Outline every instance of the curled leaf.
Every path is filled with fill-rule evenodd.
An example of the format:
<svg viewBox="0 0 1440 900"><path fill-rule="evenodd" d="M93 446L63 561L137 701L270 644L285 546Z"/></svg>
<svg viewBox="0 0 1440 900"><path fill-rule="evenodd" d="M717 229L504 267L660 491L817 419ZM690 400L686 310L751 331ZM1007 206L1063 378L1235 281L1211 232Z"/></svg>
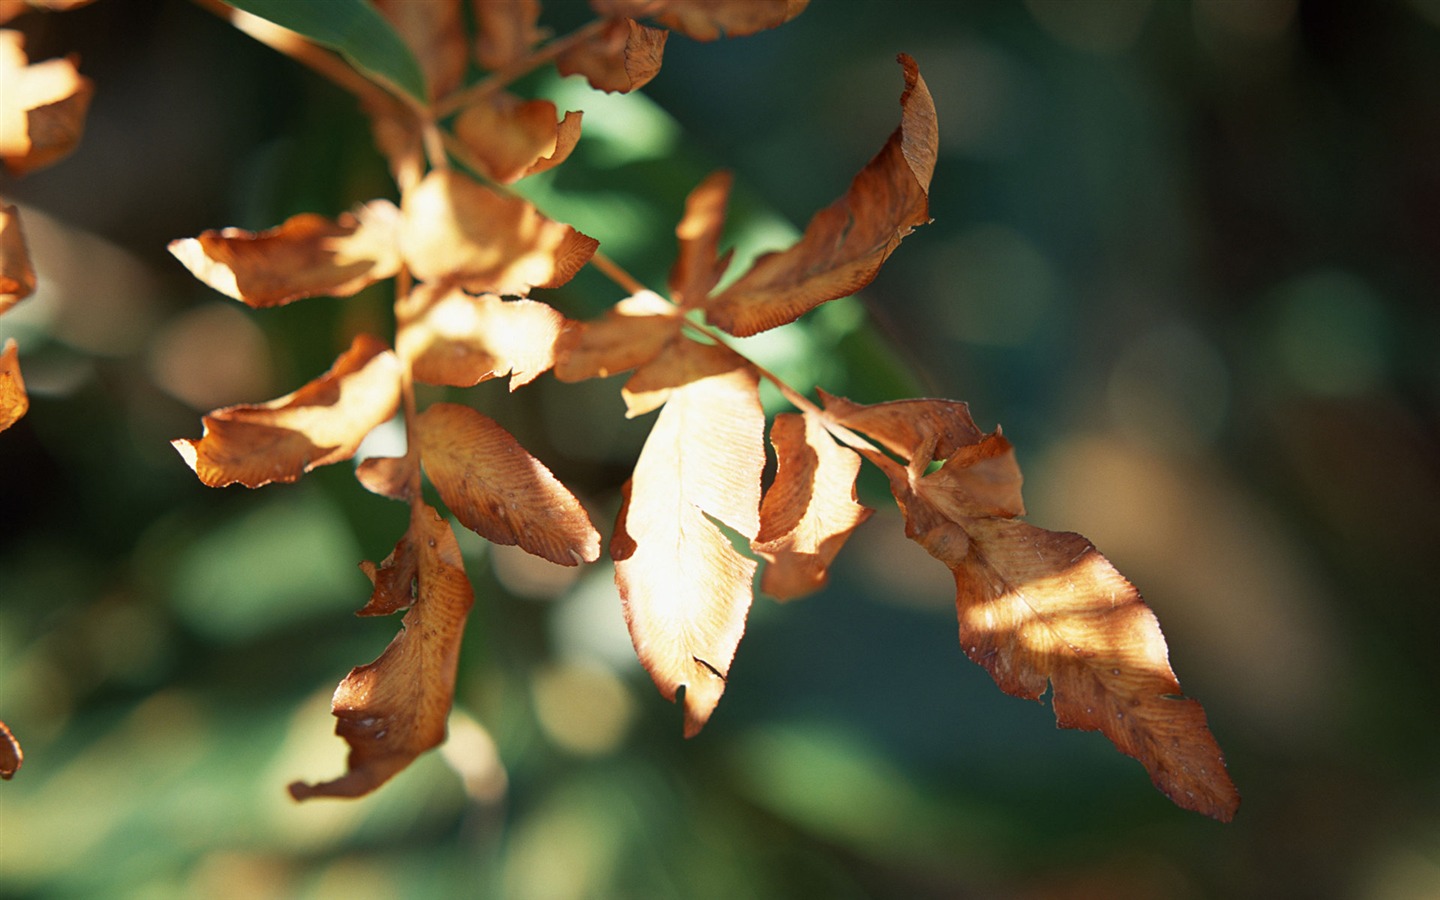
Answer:
<svg viewBox="0 0 1440 900"><path fill-rule="evenodd" d="M33 293L36 281L17 209L11 205L0 203L0 313L4 313L21 300Z"/></svg>
<svg viewBox="0 0 1440 900"><path fill-rule="evenodd" d="M521 101L510 95L501 94L483 99L465 108L455 121L454 130L456 137L467 147L473 160L487 177L496 182L509 183L554 167L567 159L579 141L582 112L568 111L560 122L556 121L557 107L548 100Z"/></svg>
<svg viewBox="0 0 1440 900"><path fill-rule="evenodd" d="M602 91L626 93L642 87L656 76L661 68L664 46L670 32L642 25L630 18L611 18L595 36L565 50L556 58L555 65L561 75L582 74L592 87Z"/></svg>
<svg viewBox="0 0 1440 900"><path fill-rule="evenodd" d="M829 394L822 389L818 391L828 416L839 424L868 436L907 462L915 450L933 439L928 454L935 459L946 459L959 448L980 442L984 434L975 424L966 402L932 399L899 400L867 405Z"/></svg>
<svg viewBox="0 0 1440 900"><path fill-rule="evenodd" d="M556 344L555 377L564 382L576 382L596 377L605 377L634 368L651 360L679 334L683 321L680 309L652 292L645 291L621 301L597 319L587 322L569 322Z"/></svg>
<svg viewBox="0 0 1440 900"><path fill-rule="evenodd" d="M412 487L418 474L419 466L418 456L408 455L403 457L370 457L360 462L356 467L356 479L369 491L380 496L407 502L414 498Z"/></svg>
<svg viewBox="0 0 1440 900"><path fill-rule="evenodd" d="M93 82L78 73L74 56L30 65L23 48L24 38L18 31L0 31L0 83L5 87L0 93L0 157L11 174L18 176L54 163L74 150L82 136L85 117L93 91Z"/></svg>
<svg viewBox="0 0 1440 900"><path fill-rule="evenodd" d="M254 308L276 307L310 296L350 296L376 281L393 276L401 264L396 249L399 213L392 203L377 199L333 221L308 213L295 216L276 228L257 233L233 228L204 232L198 237L171 241L168 250L198 278L215 289Z"/></svg>
<svg viewBox="0 0 1440 900"><path fill-rule="evenodd" d="M662 694L673 701L683 691L686 736L697 734L718 704L751 602L755 562L737 552L719 523L750 539L757 533L764 417L758 398L758 377L750 364L724 348L682 341L695 378L673 389L644 445L624 497L611 548L628 626L637 654Z"/></svg>
<svg viewBox="0 0 1440 900"><path fill-rule="evenodd" d="M428 0L422 3L411 0L371 0L414 54L422 69L431 99L442 97L457 87L462 82L468 63L469 50L465 36L460 0Z"/></svg>
<svg viewBox="0 0 1440 900"><path fill-rule="evenodd" d="M0 351L0 431L4 431L13 425L28 412L29 402L19 365L18 354L18 346L13 338L6 340Z"/></svg>
<svg viewBox="0 0 1440 900"><path fill-rule="evenodd" d="M729 372L737 366L737 356L720 346L713 352L698 352L696 343L687 339L677 339L665 344L654 358L637 369L621 390L627 406L627 418L634 418L658 408L669 399L673 391L701 379Z"/></svg>
<svg viewBox="0 0 1440 900"><path fill-rule="evenodd" d="M804 11L810 0L591 0L591 7L603 15L648 18L669 29L678 31L695 40L712 41L718 38L746 36L784 24Z"/></svg>
<svg viewBox="0 0 1440 900"><path fill-rule="evenodd" d="M221 408L203 417L204 432L200 440L180 439L171 442L204 484L215 487L238 483L253 488L272 482L292 482L313 468L351 458L367 433L395 414L399 401L400 365L394 354L376 338L361 334L328 372L293 393L264 404Z"/></svg>
<svg viewBox="0 0 1440 900"><path fill-rule="evenodd" d="M830 564L852 532L874 512L857 502L855 485L860 465L859 455L837 444L814 415L777 414L770 432L778 463L774 482L765 493L760 512L760 526L752 546L768 563L762 576L761 589L782 601L816 591L826 583Z"/></svg>
<svg viewBox="0 0 1440 900"><path fill-rule="evenodd" d="M18 741L3 721L0 721L0 779L10 780L23 763L24 754Z"/></svg>
<svg viewBox="0 0 1440 900"><path fill-rule="evenodd" d="M462 524L496 544L518 545L526 551L567 567L599 558L599 536L580 503L541 462L533 457L500 425L472 408L450 403L436 403L418 417L417 427L423 468L443 500Z"/></svg>
<svg viewBox="0 0 1440 900"><path fill-rule="evenodd" d="M726 270L732 253L727 252L723 258L719 256L718 248L733 177L729 172L717 171L706 178L687 197L684 216L676 229L679 251L669 279L669 285L675 303L688 308L702 305Z"/></svg>
<svg viewBox="0 0 1440 900"><path fill-rule="evenodd" d="M525 295L534 287L556 287L570 280L597 250L598 242L567 225L548 219L523 199L504 196L452 170L435 170L402 197L404 224L401 242L405 259L412 273L422 280L457 284L473 293Z"/></svg>
<svg viewBox="0 0 1440 900"><path fill-rule="evenodd" d="M332 703L337 732L350 746L346 773L335 780L317 784L293 782L288 789L296 801L320 796L355 797L369 793L410 764L419 754L443 742L452 701L461 638L473 595L453 531L435 510L423 504L414 505L409 530L380 568L366 568L377 589L361 614L385 614L409 606L400 631L376 661L353 669L337 688Z"/></svg>
<svg viewBox="0 0 1440 900"><path fill-rule="evenodd" d="M545 303L525 299L506 301L493 294L473 296L455 288L441 293L422 287L414 290L403 306L397 341L400 356L410 364L414 378L425 383L465 387L509 373L511 390L532 381L554 364L556 343L566 319ZM413 307L419 307L413 317L405 314Z"/></svg>
<svg viewBox="0 0 1440 900"><path fill-rule="evenodd" d="M763 254L743 276L709 301L706 314L712 323L737 336L749 336L792 321L823 302L850 295L871 282L889 255L915 227L929 222L928 193L937 153L938 132L934 103L913 59L903 53L899 58L905 74L901 122L882 149L855 178L846 194L813 217L798 243L783 251Z"/></svg>
<svg viewBox="0 0 1440 900"><path fill-rule="evenodd" d="M477 27L475 58L482 66L493 71L523 59L544 34L537 26L540 10L539 0L507 0L500 2L493 0L470 0Z"/></svg>

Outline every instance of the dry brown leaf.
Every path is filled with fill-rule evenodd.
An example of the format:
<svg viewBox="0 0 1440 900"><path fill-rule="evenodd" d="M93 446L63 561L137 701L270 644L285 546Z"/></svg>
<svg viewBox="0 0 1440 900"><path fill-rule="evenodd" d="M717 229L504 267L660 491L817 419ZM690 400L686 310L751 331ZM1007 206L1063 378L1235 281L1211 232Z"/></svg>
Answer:
<svg viewBox="0 0 1440 900"><path fill-rule="evenodd" d="M763 449L764 416L758 399L758 378L752 366L726 348L682 341L696 378L673 390L643 448L627 488L611 547L627 622L639 658L663 695L674 701L683 688L685 734L692 737L704 726L723 692L725 679L743 630L751 599L755 562L738 553L717 521L750 539L757 533Z"/></svg>
<svg viewBox="0 0 1440 900"><path fill-rule="evenodd" d="M874 512L858 503L855 486L861 460L856 453L837 444L816 415L782 414L776 416L770 433L777 459L776 478L764 496L760 512L760 527L752 546L768 563L762 576L761 589L777 599L786 600L816 591L827 583L829 566L851 533Z"/></svg>
<svg viewBox="0 0 1440 900"><path fill-rule="evenodd" d="M0 314L5 312L34 291L36 281L18 212L15 206L0 203Z"/></svg>
<svg viewBox="0 0 1440 900"><path fill-rule="evenodd" d="M13 338L6 340L0 351L0 431L4 431L16 423L28 410L29 402L19 365L18 354L18 346Z"/></svg>
<svg viewBox="0 0 1440 900"><path fill-rule="evenodd" d="M278 227L257 233L234 228L203 232L199 237L171 241L169 249L200 281L254 308L276 307L310 296L351 296L372 283L393 276L399 269L398 241L399 211L389 201L375 200L333 221L308 213L294 216Z"/></svg>
<svg viewBox="0 0 1440 900"><path fill-rule="evenodd" d="M457 284L472 292L524 296L534 287L556 287L570 280L597 250L598 242L566 225L547 218L521 198L506 197L452 170L435 170L402 197L404 223L401 241L405 260L412 273L422 280Z"/></svg>
<svg viewBox="0 0 1440 900"><path fill-rule="evenodd" d="M721 259L718 249L733 176L726 171L717 171L706 178L687 197L684 215L676 230L679 252L668 281L674 302L685 308L701 306L726 270L731 256L728 251Z"/></svg>
<svg viewBox="0 0 1440 900"><path fill-rule="evenodd" d="M984 434L975 424L969 412L968 404L958 401L930 399L917 399L885 402L868 405L859 403L818 390L828 416L839 424L864 434L908 462L913 451L933 438L935 442L929 452L934 459L946 459L958 449L981 441Z"/></svg>
<svg viewBox="0 0 1440 900"><path fill-rule="evenodd" d="M737 365L738 356L722 347L713 347L714 352L698 352L696 343L687 339L676 339L664 345L654 358L637 369L622 389L622 396L627 406L627 418L634 418L658 408L668 400L673 391L699 379L728 372Z"/></svg>
<svg viewBox="0 0 1440 900"><path fill-rule="evenodd" d="M721 37L741 37L784 24L798 15L807 7L809 0L591 0L591 6L602 15L647 18L696 40L711 41Z"/></svg>
<svg viewBox="0 0 1440 900"><path fill-rule="evenodd" d="M414 378L425 383L466 387L509 373L511 391L533 380L554 365L555 343L565 325L564 317L547 304L526 299L506 301L493 294L473 296L458 289L433 291L422 285L402 304L397 342L398 354L410 365Z"/></svg>
<svg viewBox="0 0 1440 900"><path fill-rule="evenodd" d="M910 465L883 464L905 517L907 535L951 569L955 577L961 646L970 658L988 670L1002 691L1038 700L1049 686L1060 727L1102 731L1121 751L1140 760L1159 789L1179 805L1228 822L1240 801L1199 702L1182 697L1157 621L1136 590L1086 539L1076 534L1051 532L1020 522L1019 472L1009 443L997 432L956 450L940 470L925 475L939 434L962 433L971 427L968 414L956 409L957 421L949 428L935 428L935 408L912 407L917 413L912 433L924 436L904 453Z"/></svg>
<svg viewBox="0 0 1440 900"><path fill-rule="evenodd" d="M442 98L461 84L468 66L469 49L467 44L460 0L373 0L374 4L390 23L419 61L425 76L430 99Z"/></svg>
<svg viewBox="0 0 1440 900"><path fill-rule="evenodd" d="M462 524L494 543L519 546L526 551L559 564L570 566L599 558L599 536L583 507L540 461L534 458L500 425L472 408L450 403L436 403L418 417L417 428L423 469L449 508Z"/></svg>
<svg viewBox="0 0 1440 900"><path fill-rule="evenodd" d="M3 721L0 721L0 779L10 780L22 765L24 754L18 741Z"/></svg>
<svg viewBox="0 0 1440 900"><path fill-rule="evenodd" d="M649 361L678 336L684 321L680 309L652 292L645 291L621 301L597 319L587 322L568 322L556 345L555 377L563 382L576 382L596 377L605 377L634 368Z"/></svg>
<svg viewBox="0 0 1440 900"><path fill-rule="evenodd" d="M74 56L27 65L23 36L18 31L0 31L0 93L0 155L10 173L17 176L54 163L74 150L82 136L85 116L93 93L93 82L78 73Z"/></svg>
<svg viewBox="0 0 1440 900"><path fill-rule="evenodd" d="M502 68L525 57L544 34L537 26L540 10L539 0L471 0L477 28L475 56L482 67L493 70Z"/></svg>
<svg viewBox="0 0 1440 900"><path fill-rule="evenodd" d="M408 455L403 457L372 457L362 460L356 467L356 476L361 485L371 492L388 498L407 502L414 498L413 487L419 472L418 456Z"/></svg>
<svg viewBox="0 0 1440 900"><path fill-rule="evenodd" d="M593 37L568 49L556 58L555 65L561 75L579 74L585 77L591 86L601 91L626 93L642 87L657 75L662 65L664 47L670 32L644 26L630 18L613 18Z"/></svg>
<svg viewBox="0 0 1440 900"><path fill-rule="evenodd" d="M421 503L413 506L410 529L379 569L368 566L376 591L361 613L369 615L385 614L409 606L400 631L376 661L353 669L337 688L331 706L337 720L336 733L350 745L346 774L321 784L293 783L288 788L296 801L317 797L356 797L370 792L410 764L419 754L443 742L452 701L460 644L473 596L453 530L433 509Z"/></svg>
<svg viewBox="0 0 1440 900"><path fill-rule="evenodd" d="M557 107L548 100L522 101L510 94L499 94L484 98L466 107L456 119L454 133L470 152L471 157L485 175L493 181L507 184L554 167L567 159L579 141L582 112L569 111L557 124Z"/></svg>
<svg viewBox="0 0 1440 900"><path fill-rule="evenodd" d="M204 432L200 440L180 439L171 442L205 485L216 487L237 483L253 488L272 482L290 482L316 467L351 458L367 433L395 414L399 401L400 364L393 352L376 338L361 334L328 372L293 393L264 404L231 407L214 411L203 418Z"/></svg>
<svg viewBox="0 0 1440 900"><path fill-rule="evenodd" d="M712 323L737 336L752 335L792 321L824 302L852 294L871 282L886 259L915 227L929 222L928 193L937 153L938 130L934 103L913 59L903 53L899 58L905 74L901 123L881 150L854 179L846 195L813 217L798 243L783 251L765 254L733 284L710 300L706 314Z"/></svg>

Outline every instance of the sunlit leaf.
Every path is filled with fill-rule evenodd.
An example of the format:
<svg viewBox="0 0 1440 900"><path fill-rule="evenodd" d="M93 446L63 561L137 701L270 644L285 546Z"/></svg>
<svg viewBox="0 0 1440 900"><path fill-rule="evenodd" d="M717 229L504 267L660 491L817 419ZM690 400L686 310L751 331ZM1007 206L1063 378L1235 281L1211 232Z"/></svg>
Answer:
<svg viewBox="0 0 1440 900"><path fill-rule="evenodd" d="M874 512L857 503L855 485L861 461L856 453L837 444L814 415L783 414L776 416L770 433L778 464L774 482L765 493L760 512L760 526L752 547L768 561L760 582L763 591L784 601L818 590L827 582L829 565L856 527Z"/></svg>
<svg viewBox="0 0 1440 900"><path fill-rule="evenodd" d="M568 281L592 257L599 243L562 223L548 219L525 200L500 194L452 170L434 171L405 195L402 202L404 221L402 245L405 260L413 274L423 280L458 284L473 293L524 295L533 287L556 287Z"/></svg>
<svg viewBox="0 0 1440 900"><path fill-rule="evenodd" d="M597 319L586 322L569 322L556 344L555 377L563 382L575 382L597 377L605 377L634 368L651 360L678 335L683 324L680 309L652 292L645 291L621 301Z"/></svg>
<svg viewBox="0 0 1440 900"><path fill-rule="evenodd" d="M18 741L3 721L0 721L0 778L10 780L22 765L24 756L22 749Z"/></svg>
<svg viewBox="0 0 1440 900"><path fill-rule="evenodd" d="M413 498L412 487L419 472L419 459L415 454L402 457L370 457L360 462L356 467L356 478L367 490L380 496L407 502Z"/></svg>
<svg viewBox="0 0 1440 900"><path fill-rule="evenodd" d="M758 378L752 367L727 349L682 341L697 377L673 389L643 448L628 486L611 546L628 627L639 658L664 696L673 700L683 691L686 736L693 736L704 726L723 692L728 670L743 630L751 599L755 562L738 553L718 522L750 539L757 534L764 419L758 397Z"/></svg>
<svg viewBox="0 0 1440 900"><path fill-rule="evenodd" d="M0 203L0 314L4 312L34 291L36 281L17 209L13 206Z"/></svg>
<svg viewBox="0 0 1440 900"><path fill-rule="evenodd" d="M540 10L539 0L506 0L500 3L493 0L470 0L477 27L475 56L480 65L491 70L498 69L522 59L544 34L537 26Z"/></svg>
<svg viewBox="0 0 1440 900"><path fill-rule="evenodd" d="M483 99L466 107L454 122L454 133L470 152L471 158L488 178L499 183L511 183L527 176L553 168L568 157L579 141L582 113L568 111L560 122L556 121L557 107L548 100L522 101L512 95L498 94Z"/></svg>
<svg viewBox="0 0 1440 900"><path fill-rule="evenodd" d="M30 66L23 48L25 39L18 31L0 31L0 96L0 156L11 175L20 175L54 163L74 150L82 136L85 117L93 91L93 82L78 73L74 57L48 60Z"/></svg>
<svg viewBox="0 0 1440 900"><path fill-rule="evenodd" d="M450 403L436 403L419 416L417 426L423 469L453 514L467 527L496 544L518 545L526 551L567 567L599 558L599 536L583 507L540 461L534 458L500 425L472 408Z"/></svg>
<svg viewBox="0 0 1440 900"><path fill-rule="evenodd" d="M938 130L934 103L913 59L903 53L900 57L906 84L901 97L902 120L878 155L861 170L844 196L812 218L799 242L786 250L762 255L743 276L711 300L706 313L711 322L737 336L748 336L790 322L822 303L854 293L869 284L890 254L915 227L929 222L928 193L937 153Z"/></svg>
<svg viewBox="0 0 1440 900"><path fill-rule="evenodd" d="M291 482L318 466L351 458L367 433L395 414L399 400L400 363L380 340L361 334L328 372L293 393L264 404L223 408L203 417L204 433L200 440L182 439L171 442L204 483L215 488L238 482L252 488L273 482Z"/></svg>
<svg viewBox="0 0 1440 900"><path fill-rule="evenodd" d="M966 402L932 399L899 400L867 405L829 394L821 388L819 392L827 414L838 423L866 435L909 463L913 451L933 438L930 454L935 459L946 459L959 448L979 442L985 434L974 424Z"/></svg>
<svg viewBox="0 0 1440 900"><path fill-rule="evenodd" d="M613 18L596 35L568 49L556 58L556 69L562 75L582 74L592 87L602 91L626 93L643 86L657 75L662 65L664 46L670 32L645 26L629 18Z"/></svg>
<svg viewBox="0 0 1440 900"><path fill-rule="evenodd" d="M412 0L370 0L388 21L420 63L431 98L438 98L455 89L462 81L468 65L469 49L465 33L460 0L427 0L423 3Z"/></svg>
<svg viewBox="0 0 1440 900"><path fill-rule="evenodd" d="M511 391L531 381L553 365L556 343L566 319L547 304L525 299L506 301L493 294L473 296L456 288L440 293L423 287L413 291L399 310L402 317L397 340L400 356L410 364L414 378L425 383L463 387L509 374Z"/></svg>
<svg viewBox="0 0 1440 900"><path fill-rule="evenodd" d="M0 351L0 431L7 429L24 416L28 409L29 403L18 359L18 346L13 338L6 340Z"/></svg>
<svg viewBox="0 0 1440 900"><path fill-rule="evenodd" d="M339 52L357 68L379 81L407 94L415 101L423 103L427 96L425 74L415 56L396 31L375 6L363 0L224 0L230 5L295 32L316 43Z"/></svg>
<svg viewBox="0 0 1440 900"><path fill-rule="evenodd" d="M627 417L634 418L656 409L668 400L673 391L700 379L729 372L735 367L737 357L731 352L698 352L695 343L687 339L678 339L665 344L654 358L638 368L621 390L627 406Z"/></svg>
<svg viewBox="0 0 1440 900"><path fill-rule="evenodd" d="M810 0L590 0L592 8L603 15L650 19L666 27L680 32L695 40L711 41L721 37L740 37L782 25L801 13Z"/></svg>
<svg viewBox="0 0 1440 900"><path fill-rule="evenodd" d="M731 254L719 255L718 248L733 177L729 172L719 171L712 174L693 190L687 198L684 215L676 230L679 252L669 278L669 285L674 301L686 308L702 305L727 268Z"/></svg>
<svg viewBox="0 0 1440 900"><path fill-rule="evenodd" d="M390 202L377 199L333 221L314 214L298 214L274 229L256 233L230 228L202 233L199 237L171 241L169 249L196 277L218 291L258 309L279 306L310 296L350 296L378 280L393 276L399 269L398 241L399 211Z"/></svg>
<svg viewBox="0 0 1440 900"><path fill-rule="evenodd" d="M423 504L414 505L409 530L380 568L367 567L377 589L362 614L384 614L409 606L400 632L376 661L356 668L338 685L332 703L337 732L350 746L346 773L335 780L317 784L294 782L288 788L297 801L320 796L355 797L368 793L408 766L419 754L443 742L452 700L461 639L473 595L453 531L435 510Z"/></svg>

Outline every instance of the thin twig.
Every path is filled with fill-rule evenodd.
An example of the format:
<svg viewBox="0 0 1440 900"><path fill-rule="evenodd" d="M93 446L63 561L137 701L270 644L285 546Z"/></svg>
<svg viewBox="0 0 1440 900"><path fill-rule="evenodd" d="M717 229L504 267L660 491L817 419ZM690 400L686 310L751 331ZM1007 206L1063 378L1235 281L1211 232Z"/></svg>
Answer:
<svg viewBox="0 0 1440 900"><path fill-rule="evenodd" d="M501 90L522 76L557 57L569 49L599 33L606 23L606 19L597 19L561 38L551 41L524 58L493 72L489 76L470 86L458 89L437 102L434 106L436 118L443 118L460 109Z"/></svg>

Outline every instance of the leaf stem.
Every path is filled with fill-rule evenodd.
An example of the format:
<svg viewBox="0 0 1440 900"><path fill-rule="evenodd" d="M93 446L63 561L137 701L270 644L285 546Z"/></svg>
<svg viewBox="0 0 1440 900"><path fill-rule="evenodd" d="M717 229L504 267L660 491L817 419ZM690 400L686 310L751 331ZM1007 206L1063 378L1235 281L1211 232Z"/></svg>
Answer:
<svg viewBox="0 0 1440 900"><path fill-rule="evenodd" d="M640 281L632 276L620 266L607 256L597 250L588 262L613 282L633 295L648 290Z"/></svg>
<svg viewBox="0 0 1440 900"><path fill-rule="evenodd" d="M561 38L551 41L522 59L496 70L477 83L454 91L434 104L434 111L437 118L443 118L504 88L522 76L557 57L574 46L599 33L606 23L605 19L599 18Z"/></svg>

